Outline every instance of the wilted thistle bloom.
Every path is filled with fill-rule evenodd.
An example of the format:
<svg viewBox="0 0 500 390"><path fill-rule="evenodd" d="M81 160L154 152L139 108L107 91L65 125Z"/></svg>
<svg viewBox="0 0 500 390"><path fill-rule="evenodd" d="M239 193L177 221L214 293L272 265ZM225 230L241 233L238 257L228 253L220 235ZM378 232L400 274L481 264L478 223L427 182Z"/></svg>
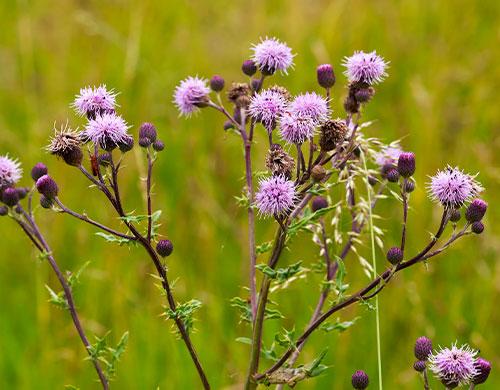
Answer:
<svg viewBox="0 0 500 390"><path fill-rule="evenodd" d="M432 200L437 201L447 208L460 208L463 204L471 199L476 195L483 190L482 186L475 180L475 177L465 173L457 167L452 168L449 165L445 170L439 171L435 175L431 177L431 181L428 185L429 194Z"/></svg>
<svg viewBox="0 0 500 390"><path fill-rule="evenodd" d="M56 128L54 135L50 140L50 144L46 147L47 151L54 155L58 156L64 159L66 163L77 166L81 163L83 156L80 146L81 144L81 138L79 133L73 130L66 125L64 125L58 131Z"/></svg>
<svg viewBox="0 0 500 390"><path fill-rule="evenodd" d="M208 96L210 89L207 84L206 80L196 76L194 77L189 77L181 81L179 85L176 88L174 94L174 102L178 109L181 115L188 116L195 112L209 101Z"/></svg>
<svg viewBox="0 0 500 390"><path fill-rule="evenodd" d="M294 183L283 176L274 176L269 178L261 180L259 190L256 194L256 204L261 214L268 216L279 216L287 212L292 208L296 196Z"/></svg>
<svg viewBox="0 0 500 390"><path fill-rule="evenodd" d="M130 137L127 131L129 127L123 118L115 114L106 114L100 115L89 121L81 137L86 141L90 141L104 149L111 150L121 144L126 142Z"/></svg>
<svg viewBox="0 0 500 390"><path fill-rule="evenodd" d="M18 161L11 158L7 156L0 156L0 189L11 186L17 183L21 179L22 175L22 170Z"/></svg>
<svg viewBox="0 0 500 390"><path fill-rule="evenodd" d="M302 116L295 113L290 112L286 112L280 119L279 126L282 139L291 144L301 144L305 142L309 138L313 137L315 128L315 123L310 117L306 116Z"/></svg>
<svg viewBox="0 0 500 390"><path fill-rule="evenodd" d="M442 348L429 357L430 369L444 384L456 384L461 385L468 384L477 372L475 365L477 351L473 350L466 344L458 348L455 343L451 348Z"/></svg>
<svg viewBox="0 0 500 390"><path fill-rule="evenodd" d="M96 115L114 112L116 101L116 93L112 90L107 90L106 85L101 85L98 87L87 87L80 89L80 93L76 97L72 105L72 106L79 115L84 116L86 115L89 119L95 118Z"/></svg>
<svg viewBox="0 0 500 390"><path fill-rule="evenodd" d="M356 51L352 56L344 58L343 64L346 68L345 74L350 82L372 84L380 83L387 75L385 71L388 63L380 56L375 51L368 53L361 51Z"/></svg>
<svg viewBox="0 0 500 390"><path fill-rule="evenodd" d="M295 98L291 103L290 107L290 111L294 114L301 116L307 116L311 118L316 125L318 125L322 123L328 119L329 113L328 103L326 99L314 92L310 93L309 92L296 96Z"/></svg>
<svg viewBox="0 0 500 390"><path fill-rule="evenodd" d="M262 72L266 74L272 74L277 71L287 74L287 69L293 65L293 55L290 48L284 43L275 38L265 38L259 43L252 46L253 55L252 58Z"/></svg>
<svg viewBox="0 0 500 390"><path fill-rule="evenodd" d="M283 149L280 144L272 144L270 148L266 157L266 166L271 172L273 176L284 176L289 179L292 175L292 172L295 166L294 159L286 152Z"/></svg>
<svg viewBox="0 0 500 390"><path fill-rule="evenodd" d="M274 128L279 117L282 115L286 108L287 102L281 93L269 90L263 90L263 91L253 96L249 106L249 114L256 120L263 123L267 130L270 131Z"/></svg>

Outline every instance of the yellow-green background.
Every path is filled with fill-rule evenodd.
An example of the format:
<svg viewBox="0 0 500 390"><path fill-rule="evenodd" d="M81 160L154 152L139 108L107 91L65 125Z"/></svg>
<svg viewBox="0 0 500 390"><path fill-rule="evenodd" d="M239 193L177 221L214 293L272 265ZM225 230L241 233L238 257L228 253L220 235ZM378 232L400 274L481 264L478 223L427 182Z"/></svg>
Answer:
<svg viewBox="0 0 500 390"><path fill-rule="evenodd" d="M109 224L116 224L115 216L104 204L104 198L87 184L77 172L42 151L55 121L84 125L67 107L81 86L103 83L119 91L120 111L136 131L141 121L153 121L167 146L156 165L154 206L164 211L162 231L175 242L175 251L169 261L172 278L180 277L175 291L180 301L195 297L204 302L193 339L215 389L239 384L246 369L249 347L233 340L248 333L229 304L229 298L241 293L246 282L246 212L236 206L234 198L241 191L243 166L240 139L222 131L222 118L214 112L203 112L190 120L179 119L170 99L175 86L184 76L221 74L229 81L242 78L238 68L260 36L274 35L286 41L296 54L295 68L287 78L278 77L291 91L316 90L315 66L331 61L338 76L332 104L340 116L345 82L339 62L355 50L376 50L390 61L389 77L365 111L365 118L377 121L367 133L388 140L401 137L404 148L416 152L418 164L416 176L419 186L412 197L408 250L416 253L436 227L439 211L425 196L426 176L449 163L479 173L490 205L483 236L468 237L427 268L419 267L403 272L381 296L382 353L385 388L422 388L413 369L412 343L418 335L427 335L445 346L456 340L470 343L494 364L491 378L483 388L499 388L500 339L498 306L500 282L499 199L500 157L499 118L500 8L496 0L470 1L249 1L4 1L0 3L2 22L0 38L0 153L19 157L26 171L36 162L45 161L60 186L64 203ZM159 317L163 303L150 275L154 268L141 250L115 247L94 236L94 228L41 209L36 215L62 267L73 270L88 259L92 262L75 292L80 314L89 333L103 334L109 328L114 341L127 329L131 338L114 386L118 389L185 389L200 388L184 346L170 334L170 325ZM7 389L61 389L66 383L95 389L94 374L66 313L50 305L44 285L58 286L47 264L36 260L32 247L12 222L4 218L0 225L0 387ZM349 388L350 374L356 369L366 369L376 389L376 358L373 313L356 307L339 315L343 321L362 316L356 325L343 334L313 335L302 356L309 362L325 344L330 348L325 362L333 367L322 377L300 384L297 388ZM288 328L296 321L301 330L317 300L318 286L300 283L279 298ZM122 184L127 207L138 210L144 205L138 175L143 173L144 161L140 152L129 154ZM378 210L388 231L386 246L398 240L400 209L387 201ZM316 260L317 249L300 243L283 261L302 259L307 265ZM347 259L353 288L366 281L355 258ZM258 240L270 239L273 232L269 222L258 222ZM263 168L264 137L260 129L255 156L258 167Z"/></svg>

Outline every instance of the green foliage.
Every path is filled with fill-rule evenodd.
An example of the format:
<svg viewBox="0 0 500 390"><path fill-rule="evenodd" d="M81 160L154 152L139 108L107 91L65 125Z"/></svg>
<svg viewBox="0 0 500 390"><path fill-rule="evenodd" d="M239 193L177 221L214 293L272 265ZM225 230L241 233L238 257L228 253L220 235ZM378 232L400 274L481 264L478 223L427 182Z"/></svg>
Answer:
<svg viewBox="0 0 500 390"><path fill-rule="evenodd" d="M335 209L338 205L333 205L313 212L308 208L305 209L302 217L298 219L291 223L287 230L289 236L292 237L300 231L308 231L310 230L306 227L310 224L318 221L320 217L324 216L326 214L330 211Z"/></svg>
<svg viewBox="0 0 500 390"><path fill-rule="evenodd" d="M239 312L239 315L240 321L244 322L251 323L252 314L251 311L250 302L247 300L243 299L240 297L233 297L230 301L231 306L237 308Z"/></svg>
<svg viewBox="0 0 500 390"><path fill-rule="evenodd" d="M280 284L285 282L289 279L298 274L305 271L305 268L301 266L302 262L303 261L299 261L287 267L275 269L273 269L266 264L260 264L256 265L256 268L266 275L271 279L275 280L276 282Z"/></svg>
<svg viewBox="0 0 500 390"><path fill-rule="evenodd" d="M332 323L331 321L325 321L320 327L323 331L328 332L334 331L343 332L353 326L360 317L356 317L351 321L346 321L340 322L338 318L337 321Z"/></svg>
<svg viewBox="0 0 500 390"><path fill-rule="evenodd" d="M184 303L178 304L175 310L173 310L170 308L166 308L165 313L166 319L179 320L183 323L185 328L188 333L192 330L194 323L194 313L202 306L202 302L194 299Z"/></svg>
<svg viewBox="0 0 500 390"><path fill-rule="evenodd" d="M95 235L96 235L103 238L108 242L113 243L115 243L121 246L124 245L137 245L137 241L121 237L118 237L112 234L103 232L96 232Z"/></svg>
<svg viewBox="0 0 500 390"><path fill-rule="evenodd" d="M107 379L110 380L114 379L116 374L116 366L126 349L129 338L129 334L127 330L121 337L115 347L111 347L108 340L109 332L102 337L94 336L96 341L88 347L89 355L88 359L99 361L104 367L104 373Z"/></svg>

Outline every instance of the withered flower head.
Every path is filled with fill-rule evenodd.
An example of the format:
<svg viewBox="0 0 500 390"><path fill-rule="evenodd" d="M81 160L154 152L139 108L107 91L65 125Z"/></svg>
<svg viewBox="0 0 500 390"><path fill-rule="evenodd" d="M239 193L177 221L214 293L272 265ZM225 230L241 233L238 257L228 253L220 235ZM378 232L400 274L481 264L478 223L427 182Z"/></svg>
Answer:
<svg viewBox="0 0 500 390"><path fill-rule="evenodd" d="M231 87L228 92L228 99L230 100L238 107L246 108L250 104L251 94L251 89L249 85L245 83L233 83Z"/></svg>
<svg viewBox="0 0 500 390"><path fill-rule="evenodd" d="M61 126L59 130L55 129L54 135L50 140L50 142L46 149L50 153L59 157L63 158L66 163L77 166L81 163L83 156L80 145L81 145L81 137L79 133L73 130L66 124Z"/></svg>
<svg viewBox="0 0 500 390"><path fill-rule="evenodd" d="M334 149L337 145L343 141L348 131L347 125L343 120L339 119L326 121L320 128L320 138L319 142L322 150L325 151L330 151Z"/></svg>
<svg viewBox="0 0 500 390"><path fill-rule="evenodd" d="M266 166L271 172L273 176L284 176L289 179L291 178L295 165L294 159L286 152L283 149L280 144L273 144L270 149L266 157Z"/></svg>

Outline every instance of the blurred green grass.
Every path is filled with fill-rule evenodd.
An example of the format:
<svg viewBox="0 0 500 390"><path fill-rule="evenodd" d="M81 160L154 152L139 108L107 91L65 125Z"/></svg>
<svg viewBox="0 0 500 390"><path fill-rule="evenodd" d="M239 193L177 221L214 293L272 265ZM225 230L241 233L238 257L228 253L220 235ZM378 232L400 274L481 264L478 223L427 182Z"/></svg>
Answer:
<svg viewBox="0 0 500 390"><path fill-rule="evenodd" d="M424 183L427 175L449 163L480 174L490 206L484 235L466 239L433 264L403 273L380 297L385 388L422 388L411 366L413 340L424 333L443 346L457 340L470 343L494 364L492 376L484 388L500 388L498 368L500 362L499 311L500 268L496 260L500 252L499 208L500 146L498 98L500 49L499 5L498 1L301 1L229 2L220 0L175 2L147 1L20 1L0 3L4 31L0 38L0 151L20 158L26 171L39 160L47 162L67 204L102 221L117 223L111 212L101 206L103 199L69 168L47 156L42 150L55 120L81 124L67 106L81 86L103 82L119 91L120 111L135 128L143 121L155 122L167 146L157 165L154 205L165 210L162 231L175 242L175 253L169 260L172 275L180 276L175 289L179 300L198 298L204 302L193 338L215 389L239 383L246 370L249 348L232 340L246 334L228 300L243 291L246 279L246 212L238 208L233 197L241 192L243 166L240 140L222 132L222 117L207 111L190 120L179 119L170 99L176 83L187 75L223 75L228 82L240 79L239 65L249 54L249 46L261 36L275 35L289 43L297 54L295 70L286 78L277 78L293 92L316 89L314 69L318 63L331 62L338 72L333 105L340 116L345 81L340 69L341 58L357 49L376 50L391 61L390 75L366 110L363 118L378 120L368 133L389 140L402 137L404 147L417 153L419 186L411 200L409 249L419 250L437 223L437 211L426 198ZM114 341L126 330L130 330L130 345L119 368L115 389L151 389L198 388L198 382L184 347L171 336L169 326L159 317L162 301L149 273L154 271L140 249L115 248L94 237L94 229L62 216L40 211L37 215L62 266L73 270L88 259L92 262L75 294L87 330L101 335L108 328ZM44 285L58 286L46 264L36 261L32 248L11 222L1 221L2 253L0 257L0 388L53 389L72 383L84 389L95 388L94 374L75 335L67 314L49 305ZM340 335L313 335L302 357L307 362L326 344L330 349L326 362L332 366L327 375L303 384L299 388L348 388L350 375L356 369L365 369L376 382L376 363L374 315L359 307L341 314L341 320L362 316L355 326ZM316 302L317 288L312 282L295 286L279 301L288 326L303 328ZM145 168L140 153L128 156L128 168L122 180L129 210L144 207L136 174ZM388 242L397 239L400 213L385 201L381 206ZM315 261L316 250L295 244L285 261ZM355 287L364 281L354 258L349 277ZM268 223L259 222L258 241L272 238L272 229ZM263 148L256 147L255 158L258 167L263 165ZM270 325L266 334L271 337L274 325Z"/></svg>

